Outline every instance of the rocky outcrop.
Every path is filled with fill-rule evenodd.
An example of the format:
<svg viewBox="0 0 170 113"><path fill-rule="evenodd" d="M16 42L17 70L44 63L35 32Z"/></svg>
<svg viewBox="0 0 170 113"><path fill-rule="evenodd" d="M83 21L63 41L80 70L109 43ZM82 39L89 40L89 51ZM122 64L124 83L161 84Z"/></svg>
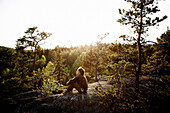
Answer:
<svg viewBox="0 0 170 113"><path fill-rule="evenodd" d="M100 110L99 106L98 105L98 100L97 95L91 93L85 94L79 94L75 93L77 94L72 94L62 95L60 94L51 96L44 98L40 98L35 101L34 101L30 103L26 104L19 109L18 108L18 112L22 112L39 113L88 113L99 112Z"/></svg>
<svg viewBox="0 0 170 113"><path fill-rule="evenodd" d="M18 99L21 100L15 105L18 105L16 109L15 110L16 113L55 113L97 113L102 112L102 108L99 105L99 101L98 97L97 92L95 89L95 85L104 89L109 89L111 85L108 84L107 81L98 81L100 82L96 82L89 85L89 88L87 94L80 94L75 90L74 89L73 93L69 93L64 95L62 94L57 94L53 95L43 98L37 98L27 99L31 96L26 96L25 94L24 98L20 98L24 95L19 95L14 98L19 97ZM33 93L36 97L36 92L35 94ZM24 100L25 98L25 102Z"/></svg>
<svg viewBox="0 0 170 113"><path fill-rule="evenodd" d="M14 112L18 111L18 108L20 108L20 106L24 105L31 102L35 101L40 93L38 92L40 91L29 91L27 92L21 93L14 96L10 98L8 98L0 99L0 103L1 109L0 113L16 113Z"/></svg>
<svg viewBox="0 0 170 113"><path fill-rule="evenodd" d="M22 112L37 113L97 113L103 110L99 107L99 102L97 93L95 89L95 86L102 87L100 88L106 89L110 88L111 85L107 84L107 82L106 81L102 81L100 82L93 83L89 85L88 93L86 94L80 94L76 91L74 89L73 93L69 93L64 95L62 94L51 95L51 96L44 98L38 98L35 100L20 107L20 109L18 109L18 112Z"/></svg>

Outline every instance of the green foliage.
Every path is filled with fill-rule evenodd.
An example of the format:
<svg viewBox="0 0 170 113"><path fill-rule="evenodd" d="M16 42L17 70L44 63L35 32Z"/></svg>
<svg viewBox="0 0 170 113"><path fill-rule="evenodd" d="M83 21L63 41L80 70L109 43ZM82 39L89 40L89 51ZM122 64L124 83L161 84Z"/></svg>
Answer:
<svg viewBox="0 0 170 113"><path fill-rule="evenodd" d="M3 70L7 69L5 68L9 68L13 67L13 63L15 62L15 56L16 58L15 54L14 49L2 47L0 45L0 65L1 63L0 70L0 75L4 74L3 73ZM0 78L1 80L1 76Z"/></svg>
<svg viewBox="0 0 170 113"><path fill-rule="evenodd" d="M65 88L62 84L58 83L58 81L57 81L52 78L48 79L44 79L43 83L40 89L39 89L41 93L41 96L47 96L51 94L53 94L54 90L56 92L60 92L60 93L66 90L66 86Z"/></svg>
<svg viewBox="0 0 170 113"><path fill-rule="evenodd" d="M17 41L16 49L18 50L27 48L28 47L32 47L36 49L34 50L38 49L39 43L40 42L43 40L47 39L50 35L51 37L51 33L41 32L39 32L38 27L31 27L33 28L29 28L25 33L26 35L19 39Z"/></svg>
<svg viewBox="0 0 170 113"><path fill-rule="evenodd" d="M112 68L112 73L111 71L112 75L111 77L110 75L110 78L108 82L112 84L115 83L115 79L116 81L117 79L116 83L117 81L118 83L122 81L121 79L127 77L132 76L132 73L130 69L130 71L127 69L132 68L133 68L134 64L130 62L126 62L125 60L121 60L117 63L114 63L111 68Z"/></svg>
<svg viewBox="0 0 170 113"><path fill-rule="evenodd" d="M153 0L124 0L127 2L131 4L131 8L128 10L127 11L123 9L119 9L119 14L121 15L121 19L117 19L119 20L117 21L123 25L129 25L134 32L134 34L137 34L136 37L132 36L128 36L124 35L120 36L120 38L124 38L123 39L128 41L137 43L138 51L138 61L136 71L136 90L138 93L139 89L139 75L141 74L142 56L142 43L146 43L145 38L144 40L144 35L148 30L150 26L153 26L158 25L159 22L161 22L167 18L167 16L166 15L161 18L157 17L154 18L156 19L151 18L151 14L157 13L159 11L158 6L155 6L155 1Z"/></svg>
<svg viewBox="0 0 170 113"><path fill-rule="evenodd" d="M95 54L96 56L96 51L94 46L90 45L88 50L86 52L82 53L82 57L80 62L81 66L86 67L85 70L86 68L86 73L90 75L92 77L94 77L95 73L95 69L94 71L96 61L96 57Z"/></svg>
<svg viewBox="0 0 170 113"><path fill-rule="evenodd" d="M40 33L37 27L31 27L33 28L29 28L25 33L26 35L21 38L17 40L16 49L18 51L23 51L24 49L29 47L34 50L33 66L33 70L31 71L35 71L36 60L38 59L37 53L39 49L40 51L40 46L42 42L42 41L46 39L52 35L51 33L41 32Z"/></svg>
<svg viewBox="0 0 170 113"><path fill-rule="evenodd" d="M160 74L158 75L162 74L164 75L169 74L170 70L169 72L170 65L169 60L170 62L170 49L169 51L170 45L170 30L167 30L166 32L162 34L160 38L157 38L158 45L157 46L155 51L159 52L156 54L156 55L160 61L159 65L157 62L157 64L159 69L160 69L158 73Z"/></svg>
<svg viewBox="0 0 170 113"><path fill-rule="evenodd" d="M41 91L41 96L49 96L47 95L52 94L53 91L57 91L58 90L62 91L66 88L64 87L63 86L63 85L59 83L57 79L57 75L55 73L55 68L56 68L54 64L51 62L49 62L46 67L41 70L40 69L36 72L35 73L33 78L34 84L35 86L36 84L36 88Z"/></svg>
<svg viewBox="0 0 170 113"><path fill-rule="evenodd" d="M107 62L107 69L110 76L109 83L113 84L112 88L108 90L102 90L101 88L95 87L95 89L99 91L98 92L100 100L100 104L103 108L103 112L110 113L116 113L114 112L123 113L135 112L137 113L160 112L160 113L166 109L168 110L168 108L167 104L169 100L169 93L168 95L169 87L169 74L167 69L169 68L168 57L169 57L168 52L169 42L165 40L169 39L167 38L163 38L163 36L167 37L170 35L164 35L169 33L166 32L165 34L160 37L162 41L157 44L151 45L152 46L146 45L143 46L143 50L144 52L142 60L143 63L142 68L142 74L146 74L148 78L148 74L151 75L150 79L146 79L142 79L140 82L139 92L137 94L135 90L134 77L133 77L136 72L137 63L137 50L134 46L136 45L111 44L108 47L107 53L108 51L107 57L102 61ZM156 73L160 75L164 75L163 77L159 78L156 76L154 77L158 79L155 79L151 76L156 74ZM160 71L164 69L164 72ZM164 50L164 54L163 56L163 52ZM165 47L166 49L162 48Z"/></svg>
<svg viewBox="0 0 170 113"><path fill-rule="evenodd" d="M157 17L153 18L152 19L150 15L159 12L158 6L154 5L156 4L156 1L154 0L125 0L125 2L129 2L131 4L131 8L128 10L123 9L119 9L119 14L121 15L121 19L117 19L119 20L117 21L123 25L130 25L131 29L134 30L134 34L136 34L137 32L138 36L140 32L142 34L147 32L148 31L148 27L158 25L159 22L161 22L167 18L167 16L166 15L161 18ZM138 39L132 36L133 37L129 36L123 35L120 37L122 38L129 41L135 41L135 43ZM142 36L140 41L144 41L144 39Z"/></svg>
<svg viewBox="0 0 170 113"><path fill-rule="evenodd" d="M103 111L101 112L108 113L151 113L155 113L155 112L159 113L169 110L168 104L169 100L169 83L170 81L169 76L166 76L162 79L145 79L141 81L141 86L138 94L135 91L135 85L133 81L129 78L125 78L120 82L114 82L113 86L108 90L104 90L99 87L95 87L95 88L98 92L99 97L100 101L99 105L103 108Z"/></svg>
<svg viewBox="0 0 170 113"><path fill-rule="evenodd" d="M66 79L68 75L67 71L65 70L66 66L64 63L64 59L62 57L62 53L61 55L62 52L60 48L58 47L56 47L52 54L53 54L52 61L54 64L55 68L54 73L57 77L57 79L59 82L60 83L65 84L66 83Z"/></svg>
<svg viewBox="0 0 170 113"><path fill-rule="evenodd" d="M3 74L1 83L3 90L1 91L5 94L2 95L8 94L6 95L13 95L17 93L20 93L21 91L25 91L29 89L31 86L26 87L26 85L29 81L28 80L28 73L29 71L27 67L26 68L28 58L27 55L21 52L19 52L18 51L17 56L14 66L15 64L14 68L9 68L11 69L6 68L3 72Z"/></svg>
<svg viewBox="0 0 170 113"><path fill-rule="evenodd" d="M170 66L169 62L170 56L169 58L170 50L169 52L170 43L170 39L169 41L170 37L169 38L170 34L170 31L168 30L163 34L162 34L160 38L157 38L158 44L156 44L151 48L147 50L149 51L153 51L151 55L150 53L147 57L146 55L146 60L147 60L145 64L143 64L143 71L146 71L142 73L146 73L151 75L155 74L153 75L165 75L169 74L169 70Z"/></svg>
<svg viewBox="0 0 170 113"><path fill-rule="evenodd" d="M36 70L40 68L41 70L46 64L46 59L44 55L43 54L40 60L39 58L36 62L35 68Z"/></svg>
<svg viewBox="0 0 170 113"><path fill-rule="evenodd" d="M114 76L120 76L118 75L125 76L134 75L136 72L137 58L136 53L137 55L137 51L136 48L133 47L133 45L121 44L112 44L108 46L108 51L107 49L108 53L106 58L105 56L104 62L107 62L106 67L107 67L107 71L109 71L106 73L110 73L107 75Z"/></svg>
<svg viewBox="0 0 170 113"><path fill-rule="evenodd" d="M80 56L79 55L72 66L71 71L72 74L76 72L77 68L80 67L82 62L81 61L84 56L86 53L84 52L82 52Z"/></svg>
<svg viewBox="0 0 170 113"><path fill-rule="evenodd" d="M124 84L114 84L109 90L105 90L105 91L100 88L98 88L98 93L100 101L100 104L102 108L103 106L104 113L129 113L131 112L142 113L146 112L147 102L148 100L141 95L135 93L135 89L132 87L128 87Z"/></svg>
<svg viewBox="0 0 170 113"><path fill-rule="evenodd" d="M78 56L78 54L76 50L72 50L69 54L68 61L69 59L69 65L71 68L77 58Z"/></svg>
<svg viewBox="0 0 170 113"><path fill-rule="evenodd" d="M46 49L44 50L38 47L37 51L29 50L24 50L16 51L12 49L0 49L0 53L2 53L0 57L0 63L2 64L0 68L2 74L0 74L0 85L1 95L6 95L3 97L9 97L22 92L33 90L37 90L41 92L41 97L45 97L54 94L63 92L67 87L63 85L71 78L75 75L75 72L79 66L83 66L86 71L86 75L88 79L88 82L95 82L91 78L95 76L105 75L110 79L107 81L113 85L111 89L103 91L101 88L96 86L95 89L98 90L101 108L103 108L103 112L124 112L155 112L163 110L164 106L168 106L169 90L169 49L169 30L159 38L157 44L149 45L143 45L142 50L143 50L141 62L143 63L142 68L142 75L146 75L147 79L140 78L140 82L139 93L135 93L135 80L134 75L136 74L138 67L138 51L136 47L137 44L123 44L117 43L113 44L98 43L95 45L75 47L66 48L57 46L55 49ZM35 66L35 70L36 71L32 72L33 61L35 52L37 53L36 58ZM159 76L152 76L154 75L161 75Z"/></svg>

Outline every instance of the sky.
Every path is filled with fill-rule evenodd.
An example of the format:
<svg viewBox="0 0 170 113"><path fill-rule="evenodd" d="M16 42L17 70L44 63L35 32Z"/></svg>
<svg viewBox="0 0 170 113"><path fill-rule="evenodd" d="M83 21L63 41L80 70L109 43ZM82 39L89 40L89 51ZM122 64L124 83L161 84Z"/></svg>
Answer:
<svg viewBox="0 0 170 113"><path fill-rule="evenodd" d="M115 42L124 42L119 37L120 35L127 34L131 33L128 26L124 26L120 25L117 21L120 17L117 9L122 8L128 9L131 5L123 0L0 0L0 46L4 46L14 48L16 44L16 40L24 36L24 33L28 28L36 26L38 27L39 31L44 31L52 34L52 36L45 40L45 44L41 46L44 48L55 48L57 45L66 47L83 45L88 44L94 44L99 41L98 36L106 33L110 34L104 39L101 41L106 43ZM170 28L170 0L159 0L158 8L162 10L155 15L161 17L167 15L169 19L163 20L158 27L151 27L149 30L147 39L156 41L156 38L166 31L168 25Z"/></svg>

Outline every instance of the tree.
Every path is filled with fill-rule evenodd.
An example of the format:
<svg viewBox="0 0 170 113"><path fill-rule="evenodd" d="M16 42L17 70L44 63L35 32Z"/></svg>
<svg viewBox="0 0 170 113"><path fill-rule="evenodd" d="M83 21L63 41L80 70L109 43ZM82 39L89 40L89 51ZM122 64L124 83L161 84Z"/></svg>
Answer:
<svg viewBox="0 0 170 113"><path fill-rule="evenodd" d="M136 71L136 90L138 93L139 89L139 76L141 71L142 59L141 61L142 47L142 43L146 42L143 36L148 30L149 27L152 26L158 25L158 23L166 19L168 17L166 16L161 17L163 18L155 17L154 19L149 15L151 15L158 12L159 11L158 6L155 6L155 0L125 0L126 2L130 2L132 6L130 7L132 8L127 11L126 11L123 9L119 9L119 14L122 14L121 19L117 19L119 20L117 21L123 25L130 25L132 29L133 29L135 34L137 34L137 37L122 35L123 36L119 36L125 40L131 41L135 41L133 42L137 43L138 51L138 65Z"/></svg>
<svg viewBox="0 0 170 113"><path fill-rule="evenodd" d="M2 86L3 86L2 93L3 91L4 95L10 96L20 92L28 90L28 89L33 86L29 85L28 86L29 81L28 78L29 78L28 74L28 70L27 65L28 57L26 53L25 52L23 53L19 52L18 51L17 56L16 58L14 54L13 57L15 58L14 67L10 68L11 67L6 68L6 70L4 70L2 75L3 79L4 80L0 81Z"/></svg>
<svg viewBox="0 0 170 113"><path fill-rule="evenodd" d="M55 67L54 74L55 74L57 79L59 82L64 84L65 82L65 80L68 75L69 74L65 71L65 67L66 67L64 64L64 60L61 54L62 52L60 47L58 45L54 50L52 54L53 55L52 59L52 63L53 62Z"/></svg>
<svg viewBox="0 0 170 113"><path fill-rule="evenodd" d="M158 45L157 50L159 55L161 59L161 63L159 67L160 67L160 73L163 74L168 74L169 73L169 69L170 63L169 65L170 55L169 57L170 53L170 49L169 51L170 45L170 30L167 30L166 32L162 34L160 38L157 38Z"/></svg>
<svg viewBox="0 0 170 113"><path fill-rule="evenodd" d="M90 45L88 50L84 53L83 52L84 55L82 57L80 65L81 64L84 68L85 66L86 72L86 74L90 75L90 77L93 77L95 64L96 62L95 55L94 46L92 45Z"/></svg>
<svg viewBox="0 0 170 113"><path fill-rule="evenodd" d="M96 51L95 58L96 56L95 70L95 81L97 81L98 70L99 58L99 51L102 47L101 41L108 35L110 34L108 33L104 33L106 34L100 35L97 36L99 40L96 44L97 45L96 48L97 49Z"/></svg>
<svg viewBox="0 0 170 113"><path fill-rule="evenodd" d="M59 93L57 92L60 92L58 91L63 92L63 85L58 82L55 71L56 71L56 67L55 64L50 61L49 61L47 65L48 66L45 66L42 70L38 69L38 72L37 70L34 77L31 78L33 78L32 81L34 81L34 85L36 85L36 87L35 88L39 90L41 94L40 96L48 96L50 93L50 95L54 93L53 92Z"/></svg>
<svg viewBox="0 0 170 113"><path fill-rule="evenodd" d="M33 67L33 71L35 71L35 67L36 59L37 51L40 46L42 43L41 44L39 43L46 39L52 35L51 33L41 32L40 33L37 27L31 27L33 28L29 28L25 33L26 35L21 38L17 40L16 50L18 51L19 50L24 50L26 48L31 47L31 49L34 49L34 54Z"/></svg>
<svg viewBox="0 0 170 113"><path fill-rule="evenodd" d="M169 61L170 57L169 58L170 50L169 52L170 42L170 30L167 30L166 32L162 34L160 38L157 38L157 42L159 43L153 45L152 50L154 50L154 51L147 59L147 63L142 66L148 70L144 72L148 72L153 75L154 74L155 76L155 74L160 76L161 78L161 75L168 75L169 71L169 67L170 65L168 61Z"/></svg>
<svg viewBox="0 0 170 113"><path fill-rule="evenodd" d="M0 70L0 75L2 75L4 69L8 68L13 67L14 62L16 59L16 57L15 50L13 49L0 46L0 65L1 63ZM0 78L1 80L1 76Z"/></svg>

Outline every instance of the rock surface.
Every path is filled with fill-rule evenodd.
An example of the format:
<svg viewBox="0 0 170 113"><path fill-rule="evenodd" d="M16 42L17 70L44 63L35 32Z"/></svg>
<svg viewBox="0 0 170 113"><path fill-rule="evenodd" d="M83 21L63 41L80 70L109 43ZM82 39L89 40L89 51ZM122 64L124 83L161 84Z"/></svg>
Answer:
<svg viewBox="0 0 170 113"><path fill-rule="evenodd" d="M43 98L33 98L26 96L23 97L25 98L21 98L24 95L19 95L14 98L20 98L19 100L15 101L15 103L19 103L15 105L17 105L17 109L15 109L15 112L18 113L97 113L102 112L102 110L99 106L99 101L96 89L95 90L95 86L101 87L103 89L108 89L112 86L106 82L108 81L101 81L90 84L89 85L89 86L87 94L80 94L75 90L73 90L73 93L69 93L64 95L62 94L57 94L53 95ZM36 96L36 92L34 95Z"/></svg>

